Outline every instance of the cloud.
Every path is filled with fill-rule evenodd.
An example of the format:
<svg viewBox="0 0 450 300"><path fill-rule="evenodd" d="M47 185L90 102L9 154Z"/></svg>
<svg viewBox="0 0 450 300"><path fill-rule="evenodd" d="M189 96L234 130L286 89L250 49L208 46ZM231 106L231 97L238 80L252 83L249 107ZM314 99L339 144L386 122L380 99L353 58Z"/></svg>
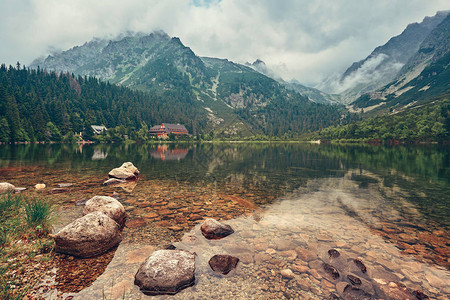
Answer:
<svg viewBox="0 0 450 300"><path fill-rule="evenodd" d="M328 89L323 89L324 91L338 94L356 86L373 82L384 81L383 79L389 77L393 74L397 73L403 66L405 64L390 60L388 55L381 53L370 58L366 61L356 70L351 73L342 80L340 75L336 76L331 76L324 85Z"/></svg>
<svg viewBox="0 0 450 300"><path fill-rule="evenodd" d="M114 0L85 0L71 1L49 0L2 0L0 4L2 15L0 19L0 62L14 65L17 60L28 65L34 58L50 53L50 49L67 49L96 37L112 38L126 31L140 31L148 33L161 28L172 36L177 36L198 55L226 58L239 62L253 61L259 58L266 62L268 67L281 74L285 80L295 78L304 83L315 84L332 73L344 71L352 62L364 58L377 46L383 44L391 37L400 33L408 23L420 21L427 15L434 15L436 11L450 8L446 0L382 0L378 1L360 0L286 0L282 1L262 0Z"/></svg>

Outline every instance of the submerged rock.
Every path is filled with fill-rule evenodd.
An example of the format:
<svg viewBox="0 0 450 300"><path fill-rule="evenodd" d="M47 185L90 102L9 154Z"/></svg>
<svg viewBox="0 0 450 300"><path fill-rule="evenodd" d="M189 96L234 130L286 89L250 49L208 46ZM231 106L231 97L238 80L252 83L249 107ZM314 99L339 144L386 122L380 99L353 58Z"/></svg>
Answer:
<svg viewBox="0 0 450 300"><path fill-rule="evenodd" d="M295 278L295 274L291 271L293 270L288 269L284 269L280 271L280 273L284 278L291 279Z"/></svg>
<svg viewBox="0 0 450 300"><path fill-rule="evenodd" d="M5 193L14 193L15 191L15 186L9 183L5 182L1 182L0 185L0 194Z"/></svg>
<svg viewBox="0 0 450 300"><path fill-rule="evenodd" d="M204 237L208 239L220 239L225 237L233 233L234 233L234 231L231 227L230 225L226 225L219 222L214 219L210 218L205 220L201 226L201 230Z"/></svg>
<svg viewBox="0 0 450 300"><path fill-rule="evenodd" d="M390 282L383 282L382 284L378 285L378 287L382 294L384 299L401 300L415 300L420 299L417 295L410 290L403 284L402 283L389 281ZM422 295L427 296L423 294L422 292ZM424 298L422 299L426 299L428 298Z"/></svg>
<svg viewBox="0 0 450 300"><path fill-rule="evenodd" d="M75 206L84 206L85 204L89 199L81 199L77 201L76 200Z"/></svg>
<svg viewBox="0 0 450 300"><path fill-rule="evenodd" d="M336 285L336 289L341 297L346 300L371 300L375 299L372 294L368 293L360 288L354 287L349 284L345 282L340 282Z"/></svg>
<svg viewBox="0 0 450 300"><path fill-rule="evenodd" d="M122 236L119 230L119 225L112 219L103 213L98 211L87 214L80 218L69 224L58 232L56 235L52 236L55 241L55 251L84 258L95 256L106 252L120 243L122 239Z"/></svg>
<svg viewBox="0 0 450 300"><path fill-rule="evenodd" d="M340 252L338 250L334 249L330 249L329 251L328 249L328 253L330 257L331 258L336 258L340 256Z"/></svg>
<svg viewBox="0 0 450 300"><path fill-rule="evenodd" d="M341 298L334 293L332 293L328 296L327 300L338 300Z"/></svg>
<svg viewBox="0 0 450 300"><path fill-rule="evenodd" d="M427 295L420 291L417 290L412 293L416 296L417 299L422 300L429 299L429 297Z"/></svg>
<svg viewBox="0 0 450 300"><path fill-rule="evenodd" d="M106 186L125 183L128 181L121 179L114 178L110 178L101 184L104 186Z"/></svg>
<svg viewBox="0 0 450 300"><path fill-rule="evenodd" d="M121 226L123 227L125 223L126 215L125 209L121 203L117 200L111 197L107 196L95 196L90 199L85 203L85 207L83 213L84 215L88 214L92 212L98 211L102 212L115 221Z"/></svg>
<svg viewBox="0 0 450 300"><path fill-rule="evenodd" d="M110 178L114 178L126 180L135 180L139 177L140 173L138 169L130 162L125 162L119 168L115 168L111 170L108 174Z"/></svg>
<svg viewBox="0 0 450 300"><path fill-rule="evenodd" d="M360 269L362 273L366 273L367 271L365 264L361 261L362 260L358 258L353 260L357 267Z"/></svg>
<svg viewBox="0 0 450 300"><path fill-rule="evenodd" d="M56 194L68 192L69 190L65 188L54 188L49 191L47 192L50 194Z"/></svg>
<svg viewBox="0 0 450 300"><path fill-rule="evenodd" d="M352 284L355 285L361 285L362 283L361 279L353 275L349 274L348 276L347 274L347 277Z"/></svg>
<svg viewBox="0 0 450 300"><path fill-rule="evenodd" d="M371 294L359 288L351 286L349 283L344 289L343 294L343 298L346 300L371 300L376 299Z"/></svg>
<svg viewBox="0 0 450 300"><path fill-rule="evenodd" d="M56 185L58 185L58 187L63 188L69 187L73 186L73 183L61 183Z"/></svg>
<svg viewBox="0 0 450 300"><path fill-rule="evenodd" d="M194 285L195 281L195 255L189 252L181 250L157 250L149 257L148 257L140 267L135 276L134 284L138 286L144 294L149 295L171 294L175 294L182 289Z"/></svg>
<svg viewBox="0 0 450 300"><path fill-rule="evenodd" d="M235 269L239 261L239 258L228 255L215 255L209 260L209 264L213 271L224 274L225 275L229 273L232 269Z"/></svg>
<svg viewBox="0 0 450 300"><path fill-rule="evenodd" d="M340 277L340 275L337 269L331 265L327 263L323 263L323 268L327 274L328 274L335 280Z"/></svg>

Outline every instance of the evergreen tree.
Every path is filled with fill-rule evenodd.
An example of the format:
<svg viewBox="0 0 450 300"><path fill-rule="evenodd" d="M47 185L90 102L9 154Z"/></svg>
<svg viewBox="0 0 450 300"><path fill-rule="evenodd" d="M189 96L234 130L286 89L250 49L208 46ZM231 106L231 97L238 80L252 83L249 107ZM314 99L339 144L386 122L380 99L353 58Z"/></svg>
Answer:
<svg viewBox="0 0 450 300"><path fill-rule="evenodd" d="M5 117L1 118L0 119L0 142L8 142L11 140L10 133L11 133L10 130L8 123L8 122Z"/></svg>

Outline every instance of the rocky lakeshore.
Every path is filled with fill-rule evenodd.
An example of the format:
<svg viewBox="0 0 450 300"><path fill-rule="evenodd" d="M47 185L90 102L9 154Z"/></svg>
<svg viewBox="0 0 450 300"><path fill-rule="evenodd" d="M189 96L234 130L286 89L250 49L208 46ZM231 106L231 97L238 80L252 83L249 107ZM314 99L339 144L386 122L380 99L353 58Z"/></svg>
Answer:
<svg viewBox="0 0 450 300"><path fill-rule="evenodd" d="M149 297L135 283L136 273L144 261L160 250L173 249L195 253L194 279L180 285L186 288L173 295L161 295L155 297L181 299L274 299L446 299L450 298L449 281L449 242L447 229L434 222L422 222L421 216L413 206L402 200L387 202L385 198L400 199L408 192L396 186L389 187L381 186L381 178L366 171L365 178L355 176L356 170L349 170L342 178L310 179L307 184L275 200L275 194L255 185L253 190L231 183L221 186L207 182L196 184L187 181L155 179L142 172L132 180L122 179L111 184L103 184L108 177L90 171L73 172L29 166L0 168L0 174L17 187L24 187L21 193L47 197L58 204L54 233L59 232L62 228L108 203L119 201L125 214L109 215L121 228L122 241L103 254L88 258L81 258L55 252L38 254L31 260L23 259L22 268L16 274L34 286L27 295L28 299L142 299ZM218 221L225 227L214 236L203 227L208 217ZM109 196L110 200L94 204L92 199L99 195ZM211 228L215 229L216 221L209 221Z"/></svg>

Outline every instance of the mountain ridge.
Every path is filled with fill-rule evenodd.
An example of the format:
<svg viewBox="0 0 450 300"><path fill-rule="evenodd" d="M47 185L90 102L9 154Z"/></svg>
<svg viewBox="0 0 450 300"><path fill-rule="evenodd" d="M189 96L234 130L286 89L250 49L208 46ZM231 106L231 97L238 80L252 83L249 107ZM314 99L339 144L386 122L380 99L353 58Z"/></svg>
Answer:
<svg viewBox="0 0 450 300"><path fill-rule="evenodd" d="M163 32L156 32L149 34L137 34L109 41L100 51L99 49L105 42L95 42L76 47L35 62L31 65L32 69L39 67L59 72L63 71L85 76L91 76L134 89L158 94L163 97L177 97L180 104L184 101L194 103L198 114L208 117L208 130L225 135L250 135L273 132L277 134L310 130L340 121L342 114L346 114L342 107L326 107L320 104L316 104L292 90L288 90L284 85L252 68L226 60L199 57L178 38L169 36ZM277 120L285 115L293 114L286 109L295 103L297 116L303 115L307 111L311 114L319 114L321 122L293 120L296 126L286 126ZM278 127L270 126L270 122L277 122ZM329 114L328 110L335 112ZM323 121L323 116L327 116Z"/></svg>
<svg viewBox="0 0 450 300"><path fill-rule="evenodd" d="M431 17L425 17L421 23L414 23L410 24L398 35L391 38L383 45L377 47L364 59L353 63L339 78L335 79L330 78L317 86L319 89L328 93L336 92L341 94L342 102L348 104L354 101L364 94L374 91L387 84L394 79L408 62L410 58L416 54L421 44L429 35L448 15L450 11L440 11Z"/></svg>

